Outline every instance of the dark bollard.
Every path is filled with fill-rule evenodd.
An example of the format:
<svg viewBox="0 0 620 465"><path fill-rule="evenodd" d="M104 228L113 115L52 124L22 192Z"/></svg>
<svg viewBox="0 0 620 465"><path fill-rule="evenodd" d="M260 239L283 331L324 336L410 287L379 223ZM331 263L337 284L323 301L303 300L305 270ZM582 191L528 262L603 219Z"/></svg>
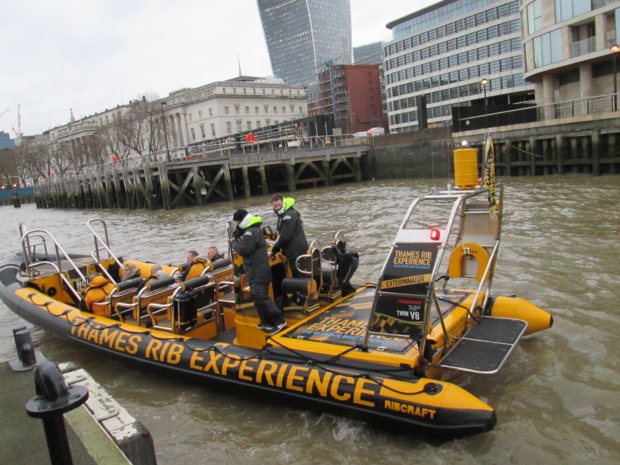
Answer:
<svg viewBox="0 0 620 465"><path fill-rule="evenodd" d="M19 196L19 194L16 189L17 188L13 188L12 198L13 200L14 208L20 208L21 206L21 202Z"/></svg>
<svg viewBox="0 0 620 465"><path fill-rule="evenodd" d="M86 387L78 385L68 387L59 369L55 363L46 360L35 370L35 385L37 396L27 402L26 409L29 416L42 419L52 465L73 465L63 414L80 406L88 399L89 392Z"/></svg>
<svg viewBox="0 0 620 465"><path fill-rule="evenodd" d="M26 327L22 327L13 329L14 339L15 341L18 358L8 362L13 371L26 371L35 367L37 363L36 358L31 339L30 334Z"/></svg>

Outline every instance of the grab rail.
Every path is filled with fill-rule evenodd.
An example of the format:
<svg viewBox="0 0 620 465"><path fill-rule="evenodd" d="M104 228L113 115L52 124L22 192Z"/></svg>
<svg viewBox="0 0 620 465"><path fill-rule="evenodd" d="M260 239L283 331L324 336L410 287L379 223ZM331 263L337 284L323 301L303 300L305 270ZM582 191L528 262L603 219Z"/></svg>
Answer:
<svg viewBox="0 0 620 465"><path fill-rule="evenodd" d="M71 266L81 279L82 281L86 281L86 279L77 266L50 232L42 229L37 229L26 232L24 227L24 233L22 239L22 250L23 250L27 273L29 277L33 277L31 270L35 264L35 260L33 251L33 247L40 244L32 245L30 241L31 236L42 239L47 252L47 247L44 235L47 235L54 245L56 253L57 266L55 267L60 274L62 274L61 252L64 258Z"/></svg>
<svg viewBox="0 0 620 465"><path fill-rule="evenodd" d="M100 246L108 252L108 258L112 258L117 263L119 267L123 267L120 261L114 254L109 247L109 240L106 222L98 217L87 221L87 225L94 237L95 247L91 254L91 255L101 270L111 282L115 282L115 281L105 268L106 267L101 266ZM103 226L105 237L105 241L103 241L95 231L91 225L91 224L96 222L100 222Z"/></svg>

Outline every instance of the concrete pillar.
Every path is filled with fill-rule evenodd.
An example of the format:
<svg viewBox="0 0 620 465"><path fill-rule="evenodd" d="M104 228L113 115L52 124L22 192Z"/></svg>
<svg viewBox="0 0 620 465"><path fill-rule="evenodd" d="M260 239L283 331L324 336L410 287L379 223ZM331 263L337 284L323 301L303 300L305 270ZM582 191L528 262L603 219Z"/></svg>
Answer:
<svg viewBox="0 0 620 465"><path fill-rule="evenodd" d="M194 192L195 202L197 206L203 206L203 201L202 194L201 192L204 184L200 175L199 170L197 166L192 168L193 186Z"/></svg>
<svg viewBox="0 0 620 465"><path fill-rule="evenodd" d="M352 161L353 161L353 163L355 174L355 182L361 182L362 178L361 173L360 158L356 157L354 157Z"/></svg>
<svg viewBox="0 0 620 465"><path fill-rule="evenodd" d="M156 197L152 176L152 171L151 167L148 162L145 161L143 165L144 170L145 182L145 194L144 192L145 200L145 207L151 210L156 210L157 206L155 201Z"/></svg>
<svg viewBox="0 0 620 465"><path fill-rule="evenodd" d="M229 201L233 201L234 200L234 196L232 182L229 165L224 165L222 168L224 172L224 177L227 197Z"/></svg>
<svg viewBox="0 0 620 465"><path fill-rule="evenodd" d="M262 193L263 195L267 195L269 191L268 187L266 173L264 164L259 167L259 171L261 180Z"/></svg>
<svg viewBox="0 0 620 465"><path fill-rule="evenodd" d="M170 187L168 177L168 173L167 166L165 162L159 162L157 166L160 180L160 186L163 206L164 210L170 210L171 208Z"/></svg>
<svg viewBox="0 0 620 465"><path fill-rule="evenodd" d="M588 98L592 96L592 86L593 82L592 77L592 64L588 63L581 64L579 69L580 73L580 98ZM587 107L583 108L581 113L577 113L584 115L589 113Z"/></svg>
<svg viewBox="0 0 620 465"><path fill-rule="evenodd" d="M556 168L557 174L563 174L563 145L565 141L563 136L559 135L555 136L554 152L553 156L556 163Z"/></svg>
<svg viewBox="0 0 620 465"><path fill-rule="evenodd" d="M549 74L545 74L543 77L543 104L545 105L543 108L543 117L545 121L550 120L555 118L555 109L553 103L555 103L555 99L554 95L555 91L555 80L553 76Z"/></svg>
<svg viewBox="0 0 620 465"><path fill-rule="evenodd" d="M328 186L332 186L333 184L333 180L331 171L330 166L329 159L326 159L322 161L322 170L323 170L326 181L326 185Z"/></svg>
<svg viewBox="0 0 620 465"><path fill-rule="evenodd" d="M244 190L244 197L246 198L250 198L251 196L251 190L250 186L248 168L247 166L243 166L242 169L242 174Z"/></svg>
<svg viewBox="0 0 620 465"><path fill-rule="evenodd" d="M285 165L286 170L286 174L288 187L288 191L292 192L296 191L295 170L294 163L290 163Z"/></svg>
<svg viewBox="0 0 620 465"><path fill-rule="evenodd" d="M529 137L529 148L528 152L530 152L529 156L530 162L530 176L536 176L536 158L534 154L538 153L537 152L536 145L536 141L533 137Z"/></svg>
<svg viewBox="0 0 620 465"><path fill-rule="evenodd" d="M591 134L591 148L590 146L591 151L592 169L592 175L597 176L600 174L599 154L600 144L600 133L597 131L592 131Z"/></svg>
<svg viewBox="0 0 620 465"><path fill-rule="evenodd" d="M510 177L511 175L511 158L513 154L512 141L509 139L505 139L505 176Z"/></svg>

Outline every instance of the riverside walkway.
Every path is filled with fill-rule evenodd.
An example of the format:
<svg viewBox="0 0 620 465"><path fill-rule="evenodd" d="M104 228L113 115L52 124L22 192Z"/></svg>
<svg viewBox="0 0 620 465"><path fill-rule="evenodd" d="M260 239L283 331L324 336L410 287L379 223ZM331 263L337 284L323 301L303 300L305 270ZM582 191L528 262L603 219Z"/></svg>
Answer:
<svg viewBox="0 0 620 465"><path fill-rule="evenodd" d="M362 181L362 162L370 147L366 138L359 139L326 137L309 139L306 143L292 146L286 143L269 144L262 140L261 145L237 144L212 148L191 147L183 150L163 151L136 158L85 168L78 172L72 171L47 179L37 186L36 202L39 208L87 208L170 209L189 206L198 206L218 201L230 201L281 190L291 192L300 187L330 186L337 183Z"/></svg>

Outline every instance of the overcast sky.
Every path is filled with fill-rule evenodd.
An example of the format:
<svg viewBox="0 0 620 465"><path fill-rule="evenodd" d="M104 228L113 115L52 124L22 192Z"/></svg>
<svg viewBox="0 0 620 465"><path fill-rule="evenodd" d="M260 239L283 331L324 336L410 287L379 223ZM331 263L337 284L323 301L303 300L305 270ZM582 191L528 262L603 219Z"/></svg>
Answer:
<svg viewBox="0 0 620 465"><path fill-rule="evenodd" d="M18 129L18 105L21 105L22 132L26 135L38 134L50 128L68 123L71 108L76 118L84 117L127 102L142 95L162 97L179 88L194 87L239 76L239 62L243 75L268 76L272 73L256 0L20 0L1 2L0 7L0 131L9 132L14 139L13 128ZM433 0L351 0L353 39L353 47L388 39L391 32L384 26L389 22L437 2Z"/></svg>

